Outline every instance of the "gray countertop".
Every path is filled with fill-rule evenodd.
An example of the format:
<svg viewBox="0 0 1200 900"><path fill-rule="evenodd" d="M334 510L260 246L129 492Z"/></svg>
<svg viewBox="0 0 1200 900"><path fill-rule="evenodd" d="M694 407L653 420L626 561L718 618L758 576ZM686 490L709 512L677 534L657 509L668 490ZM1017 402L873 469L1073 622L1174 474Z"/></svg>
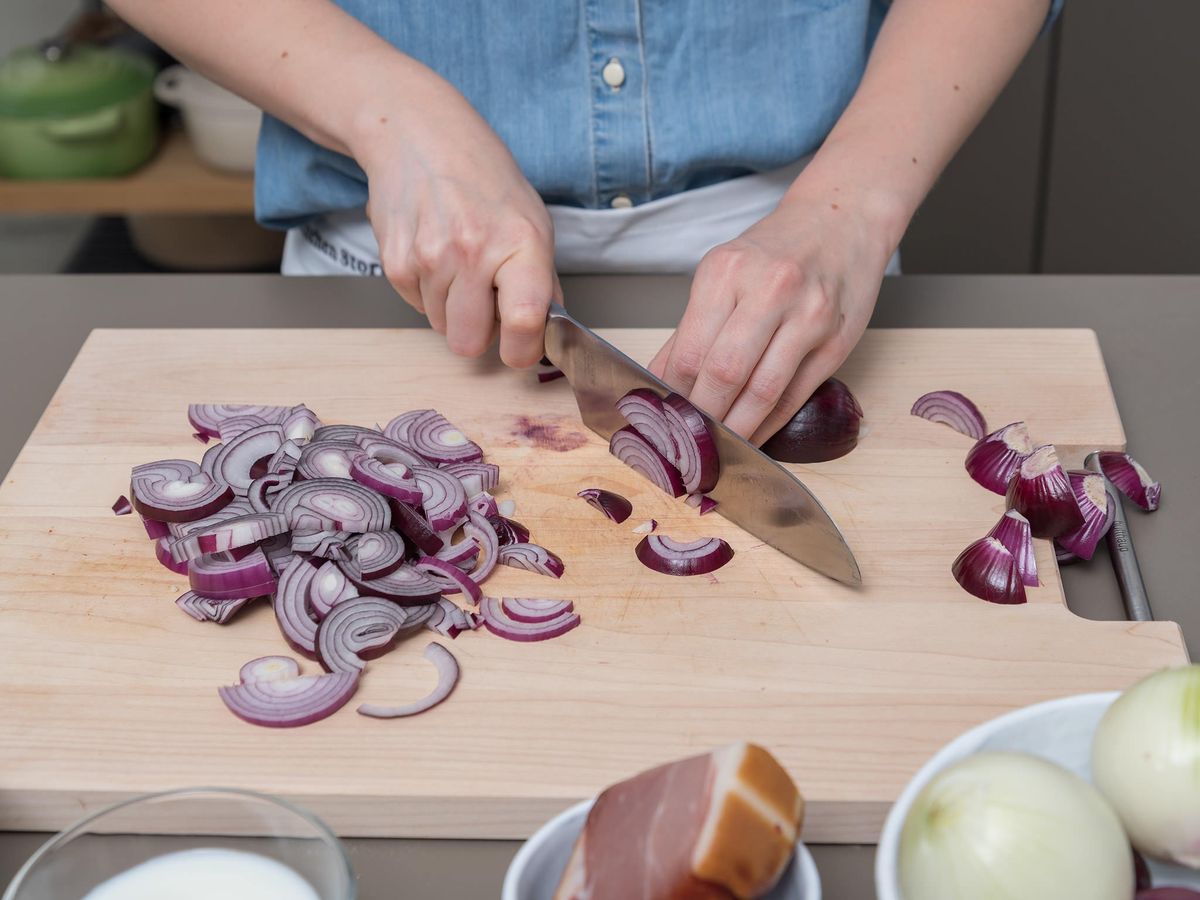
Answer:
<svg viewBox="0 0 1200 900"><path fill-rule="evenodd" d="M1131 528L1157 618L1179 621L1194 656L1200 648L1200 607L1186 561L1200 528L1200 480L1192 451L1200 438L1197 392L1200 381L1200 276L906 276L886 280L872 324L876 327L1091 327L1097 332L1132 451L1165 486L1162 508L1150 517L1130 508ZM424 324L379 279L283 279L277 276L10 276L0 278L0 424L0 470L6 472L88 332L95 327L402 327ZM402 883L404 900L494 898L515 842L385 840L347 841L361 880L361 900L396 897L395 885ZM675 324L687 300L688 279L672 276L564 278L567 303L582 320L593 326L667 326ZM1111 620L1124 615L1104 549L1092 563L1064 569L1063 580L1070 607L1080 615ZM813 849L830 900L867 900L873 896L870 847L819 846ZM0 834L0 883L5 883L44 836Z"/></svg>

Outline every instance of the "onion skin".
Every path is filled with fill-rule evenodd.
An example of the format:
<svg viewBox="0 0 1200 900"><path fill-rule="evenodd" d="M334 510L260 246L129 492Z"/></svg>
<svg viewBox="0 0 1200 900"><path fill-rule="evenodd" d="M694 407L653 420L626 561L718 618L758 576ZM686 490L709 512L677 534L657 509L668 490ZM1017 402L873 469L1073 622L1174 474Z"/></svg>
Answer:
<svg viewBox="0 0 1200 900"><path fill-rule="evenodd" d="M1167 860L1193 868L1200 868L1200 665L1194 664L1155 672L1125 691L1107 710L1095 733L1092 748L1092 779L1116 811L1135 849L1149 857Z"/></svg>
<svg viewBox="0 0 1200 900"><path fill-rule="evenodd" d="M966 456L965 467L968 473L977 483L996 494L1005 495L1010 481L1021 465L1031 454L1034 448L1025 423L1018 421L1005 426L984 437L973 446Z"/></svg>
<svg viewBox="0 0 1200 900"><path fill-rule="evenodd" d="M952 573L959 584L970 594L986 601L1001 604L1018 604L1026 602L1026 596L1015 558L1000 541L992 537L984 537L968 546L956 559L952 565Z"/></svg>
<svg viewBox="0 0 1200 900"><path fill-rule="evenodd" d="M856 447L860 438L863 410L849 388L838 379L832 377L818 387L792 419L762 445L763 452L777 461L792 463L815 463L829 461L845 456Z"/></svg>
<svg viewBox="0 0 1200 900"><path fill-rule="evenodd" d="M1007 506L1021 513L1029 520L1032 536L1039 538L1057 538L1081 528L1084 524L1084 519L1065 471L1060 464L1053 445L1041 445L1023 462L1009 483L1006 498Z"/></svg>

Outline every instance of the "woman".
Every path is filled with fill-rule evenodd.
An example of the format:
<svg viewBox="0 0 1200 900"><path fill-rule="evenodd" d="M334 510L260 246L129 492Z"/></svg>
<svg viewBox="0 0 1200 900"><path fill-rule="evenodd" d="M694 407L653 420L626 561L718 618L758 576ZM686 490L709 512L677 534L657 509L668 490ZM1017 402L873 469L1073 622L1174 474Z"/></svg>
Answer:
<svg viewBox="0 0 1200 900"><path fill-rule="evenodd" d="M1047 19L1051 0L775 0L587 0L529 3L501 0L314 0L110 0L121 14L190 64L266 109L256 182L258 216L267 225L290 228L284 272L379 272L463 355L484 353L498 325L501 357L509 366L530 366L540 357L547 304L560 295L555 260L563 271L695 270L687 311L650 368L732 429L760 443L777 430L843 361L866 328L886 268L914 212L947 162L1003 86Z"/></svg>

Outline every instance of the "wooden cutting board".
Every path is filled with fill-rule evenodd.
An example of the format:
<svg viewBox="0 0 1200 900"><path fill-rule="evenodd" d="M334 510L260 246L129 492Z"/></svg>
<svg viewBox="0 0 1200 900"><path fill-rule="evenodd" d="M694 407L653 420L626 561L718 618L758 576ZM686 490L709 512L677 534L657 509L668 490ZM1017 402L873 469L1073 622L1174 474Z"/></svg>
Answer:
<svg viewBox="0 0 1200 900"><path fill-rule="evenodd" d="M1120 448L1124 437L1094 334L1081 330L880 331L868 334L842 373L865 407L870 433L848 458L799 470L842 527L861 564L865 585L856 591L816 575L723 520L664 497L608 455L605 444L580 425L568 385L449 356L436 335L422 330L128 331L93 331L0 491L0 829L57 828L101 803L136 792L199 784L237 785L289 796L319 812L343 835L522 838L563 807L645 767L738 739L758 740L782 758L811 802L804 835L809 841L873 841L890 802L915 770L942 744L971 725L1023 704L1077 692L1123 688L1148 671L1187 659L1174 623L1090 622L1066 610L1052 553L1039 541L1038 558L1044 583L1023 607L992 606L968 596L951 580L950 561L999 517L1004 501L972 483L961 468L969 439L907 413L914 398L929 389L956 388L973 397L995 427L1024 416L1035 434L1077 460L1088 447ZM279 731L251 727L230 716L215 695L249 658L287 650L265 605L222 627L194 622L173 605L184 581L158 565L135 517L114 517L109 510L135 462L201 454L184 415L188 401L306 403L328 421L374 425L407 408L436 406L477 440L503 469L501 496L516 499L516 516L567 562L561 582L502 567L487 588L493 594L574 599L585 624L561 639L534 645L509 643L482 631L450 643L465 673L451 700L426 715L396 722L365 719L352 708L308 728ZM634 560L632 525L651 516L674 538L723 535L738 555L712 577L672 578L648 571ZM422 695L435 681L421 635L369 667L356 701L402 702ZM634 500L635 516L622 527L607 522L574 495L588 485L615 489ZM666 335L661 331L619 330L606 335L636 358L647 361Z"/></svg>

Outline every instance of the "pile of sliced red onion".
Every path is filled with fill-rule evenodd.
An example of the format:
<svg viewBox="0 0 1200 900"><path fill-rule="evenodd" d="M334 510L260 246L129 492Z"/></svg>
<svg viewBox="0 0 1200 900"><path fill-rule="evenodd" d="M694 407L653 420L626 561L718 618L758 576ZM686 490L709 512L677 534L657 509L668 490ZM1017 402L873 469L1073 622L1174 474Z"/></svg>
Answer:
<svg viewBox="0 0 1200 900"><path fill-rule="evenodd" d="M381 429L322 424L307 407L192 405L187 414L199 440L209 445L202 461L164 460L133 468L128 499L123 496L112 506L117 516L138 512L160 562L174 573L188 576L190 589L175 601L182 611L196 620L226 625L242 608L263 597L271 603L282 635L298 654L318 662L328 674L304 675L291 657L264 657L242 666L238 684L219 689L219 696L237 717L270 728L305 725L333 714L353 697L366 664L421 628L452 638L483 626L505 639L526 642L555 638L580 624L570 601L484 598L481 586L499 563L559 579L566 569L560 557L530 540L529 529L510 518L513 502L496 503L499 467L482 461L482 449L433 409L402 413ZM438 670L438 685L426 698L399 706L363 705L358 712L378 718L409 716L430 708L449 696L459 676L458 662L444 646L434 643L424 653Z"/></svg>
<svg viewBox="0 0 1200 900"><path fill-rule="evenodd" d="M1099 454L1102 475L1090 471L1065 471L1052 444L1035 445L1024 422L1016 421L986 435L984 416L968 398L955 391L935 391L917 399L911 414L944 424L978 439L965 458L966 471L978 484L1006 498L1007 512L987 535L969 545L954 561L951 572L962 587L976 597L995 603L1025 603L1025 588L1039 585L1033 547L1033 538L1052 539L1060 565L1091 557L1113 523L1115 497L1107 491L1106 479L1147 512L1157 508L1162 487L1128 454L1107 451Z"/></svg>

